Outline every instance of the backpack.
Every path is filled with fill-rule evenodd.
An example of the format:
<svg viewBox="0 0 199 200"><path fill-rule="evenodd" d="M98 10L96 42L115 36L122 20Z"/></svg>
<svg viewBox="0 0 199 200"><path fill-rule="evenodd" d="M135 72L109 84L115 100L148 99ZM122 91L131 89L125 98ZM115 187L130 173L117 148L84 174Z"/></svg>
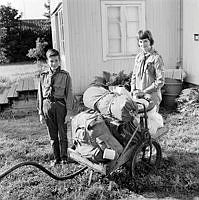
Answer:
<svg viewBox="0 0 199 200"><path fill-rule="evenodd" d="M83 156L94 162L98 163L100 162L104 162L103 155L105 149L111 149L115 151L115 159L120 155L123 150L123 147L111 133L104 120L100 113L97 112L93 110L88 110L82 112L78 114L73 118L71 123L72 127L72 139L74 144L76 148L75 150Z"/></svg>

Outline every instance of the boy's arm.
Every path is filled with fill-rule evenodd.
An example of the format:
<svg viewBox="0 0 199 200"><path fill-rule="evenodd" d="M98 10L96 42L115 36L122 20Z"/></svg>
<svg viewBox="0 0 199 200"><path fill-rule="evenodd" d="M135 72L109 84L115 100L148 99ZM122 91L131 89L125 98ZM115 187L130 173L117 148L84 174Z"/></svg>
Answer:
<svg viewBox="0 0 199 200"><path fill-rule="evenodd" d="M66 96L65 101L66 101L67 115L72 115L73 110L74 106L74 101L72 89L72 81L70 75L68 74L66 86L66 90L65 92Z"/></svg>
<svg viewBox="0 0 199 200"><path fill-rule="evenodd" d="M37 100L37 105L38 113L39 115L43 115L43 97L42 92L41 79L39 79L38 87Z"/></svg>

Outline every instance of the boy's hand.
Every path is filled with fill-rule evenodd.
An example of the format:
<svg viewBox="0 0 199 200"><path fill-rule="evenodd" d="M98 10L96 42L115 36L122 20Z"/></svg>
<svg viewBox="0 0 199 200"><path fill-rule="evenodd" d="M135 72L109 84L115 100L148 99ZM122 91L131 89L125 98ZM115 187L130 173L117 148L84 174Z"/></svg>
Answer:
<svg viewBox="0 0 199 200"><path fill-rule="evenodd" d="M44 120L45 122L44 117L43 115L39 115L39 119L41 124L44 124Z"/></svg>
<svg viewBox="0 0 199 200"><path fill-rule="evenodd" d="M65 123L70 122L72 118L70 115L66 115L65 119Z"/></svg>

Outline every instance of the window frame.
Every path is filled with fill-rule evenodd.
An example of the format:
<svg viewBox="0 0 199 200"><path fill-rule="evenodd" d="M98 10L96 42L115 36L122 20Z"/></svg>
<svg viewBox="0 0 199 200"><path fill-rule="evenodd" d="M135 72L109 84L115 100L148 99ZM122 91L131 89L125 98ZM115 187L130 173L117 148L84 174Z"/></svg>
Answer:
<svg viewBox="0 0 199 200"><path fill-rule="evenodd" d="M61 8L57 11L58 23L58 27L59 31L58 32L59 38L60 54L65 54L65 37L64 33L65 35L64 28L64 23L63 19L64 21L63 16L64 18L63 13L63 7L59 7Z"/></svg>
<svg viewBox="0 0 199 200"><path fill-rule="evenodd" d="M108 23L108 17L107 13L108 7L114 6L115 7L120 7L121 10L128 6L136 6L138 7L139 15L138 13L139 25L138 30L143 29L145 29L145 0L138 0L128 1L130 0L121 1L113 0L115 1L107 0L101 0L101 9L102 29L102 41L103 59L104 61L108 60L117 59L127 59L135 57L136 54L128 55L126 54L127 46L125 41L127 38L127 31L125 31L124 23L121 25L123 26L121 30L123 35L121 38L121 45L122 43L121 49L123 49L123 52L121 53L111 53L113 54L108 53L109 49L108 48ZM124 9L123 12L122 16L121 14L120 16L124 17ZM124 21L127 22L127 21L128 20Z"/></svg>

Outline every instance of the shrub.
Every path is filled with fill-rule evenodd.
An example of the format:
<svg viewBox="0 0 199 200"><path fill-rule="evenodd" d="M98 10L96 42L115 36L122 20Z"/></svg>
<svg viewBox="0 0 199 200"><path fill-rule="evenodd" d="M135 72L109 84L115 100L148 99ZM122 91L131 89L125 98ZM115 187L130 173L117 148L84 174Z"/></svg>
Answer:
<svg viewBox="0 0 199 200"><path fill-rule="evenodd" d="M0 40L1 47L0 50L0 63L15 62L27 61L29 59L26 55L29 49L34 47L35 43L35 40L39 37L45 38L43 39L48 42L48 48L52 48L52 37L51 32L50 19L46 22L47 21L43 21L38 24L34 22L35 23L29 23L22 21L24 20L19 20L21 16L19 15L18 10L14 9L9 6L0 6L0 23L3 31L1 31ZM7 51L2 51L1 48L3 48Z"/></svg>
<svg viewBox="0 0 199 200"><path fill-rule="evenodd" d="M3 88L9 87L11 81L8 77L2 76L0 76L0 93L3 93L1 92L5 89Z"/></svg>
<svg viewBox="0 0 199 200"><path fill-rule="evenodd" d="M38 61L37 62L41 60L45 60L45 49L48 44L48 42L44 41L39 38L37 38L36 42L36 46L35 48L29 49L27 56L30 58L34 58Z"/></svg>
<svg viewBox="0 0 199 200"><path fill-rule="evenodd" d="M103 74L102 77L98 76L95 76L95 80L92 82L95 84L100 84L106 86L124 86L129 92L131 89L130 83L131 81L132 72L128 73L130 74L126 74L125 75L124 70L123 70L118 73L114 73L112 74L108 72L104 71L103 70Z"/></svg>
<svg viewBox="0 0 199 200"><path fill-rule="evenodd" d="M0 64L9 63L9 60L6 55L6 49L2 48L0 48Z"/></svg>

